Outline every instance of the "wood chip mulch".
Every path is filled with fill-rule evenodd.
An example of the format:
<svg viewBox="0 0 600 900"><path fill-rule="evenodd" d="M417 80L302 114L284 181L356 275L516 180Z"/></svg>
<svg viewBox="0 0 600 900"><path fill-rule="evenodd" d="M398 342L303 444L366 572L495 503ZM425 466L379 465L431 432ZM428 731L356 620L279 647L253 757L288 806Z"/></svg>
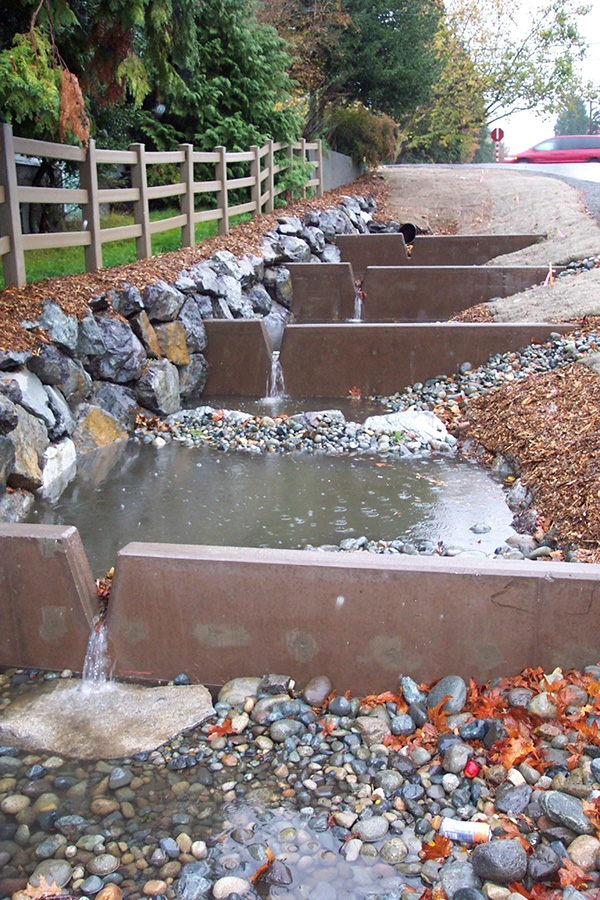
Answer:
<svg viewBox="0 0 600 900"><path fill-rule="evenodd" d="M546 531L550 529L562 546L578 546L577 560L600 563L600 416L600 377L581 364L574 363L549 373L535 374L526 379L493 390L469 403L466 413L471 424L470 436L493 456L499 453L518 460L522 482L534 492L534 503Z"/></svg>
<svg viewBox="0 0 600 900"><path fill-rule="evenodd" d="M389 191L386 182L378 175L369 175L327 193L322 197L295 201L271 214L264 214L232 228L229 235L210 238L192 248L179 250L126 265L36 282L19 289L11 286L0 292L0 350L32 350L44 340L38 331L28 331L21 325L22 321L35 321L41 313L43 300L47 299L56 302L66 314L83 318L88 311L88 302L112 289L120 289L127 282L142 289L160 279L174 281L179 272L209 257L218 250L229 250L237 256L259 251L263 235L275 227L280 215L294 215L302 217L307 210L336 207L344 195L373 196L377 205L376 219L384 221L391 217L387 203Z"/></svg>
<svg viewBox="0 0 600 900"><path fill-rule="evenodd" d="M464 310L451 318L450 321L454 322L473 323L485 323L487 322L492 323L494 320L486 303L482 303Z"/></svg>

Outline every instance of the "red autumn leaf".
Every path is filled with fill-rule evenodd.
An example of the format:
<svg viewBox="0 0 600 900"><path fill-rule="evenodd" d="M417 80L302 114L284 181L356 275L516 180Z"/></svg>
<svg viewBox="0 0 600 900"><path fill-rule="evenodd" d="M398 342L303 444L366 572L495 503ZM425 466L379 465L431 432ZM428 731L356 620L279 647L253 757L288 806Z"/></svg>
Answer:
<svg viewBox="0 0 600 900"><path fill-rule="evenodd" d="M532 900L532 896L531 892L524 887L521 882L512 882L507 885L512 893L517 893L524 897L528 900Z"/></svg>
<svg viewBox="0 0 600 900"><path fill-rule="evenodd" d="M253 884L267 872L270 868L275 858L275 855L267 844L266 849L267 861L257 869L255 873L247 879Z"/></svg>
<svg viewBox="0 0 600 900"><path fill-rule="evenodd" d="M326 737L332 734L332 733L337 727L336 723L331 718L327 720L323 720L322 725L322 734Z"/></svg>
<svg viewBox="0 0 600 900"><path fill-rule="evenodd" d="M509 771L514 765L522 762L532 754L537 755L537 750L531 740L518 735L502 742L502 746L498 755L498 761Z"/></svg>
<svg viewBox="0 0 600 900"><path fill-rule="evenodd" d="M438 704L428 710L428 714L429 722L441 731L448 731L447 720L448 713L443 708L444 704L448 701L450 695L446 695Z"/></svg>
<svg viewBox="0 0 600 900"><path fill-rule="evenodd" d="M208 725L208 740L211 741L216 738L226 736L235 733L232 727L232 722L230 718L226 718L221 725Z"/></svg>
<svg viewBox="0 0 600 900"><path fill-rule="evenodd" d="M425 860L446 859L452 851L453 845L450 839L440 834L436 834L433 841L427 843L423 843L419 855L420 859Z"/></svg>
<svg viewBox="0 0 600 900"><path fill-rule="evenodd" d="M585 889L592 879L583 869L575 864L566 857L562 857L563 866L558 872L558 877L562 888L571 885L577 889L581 888Z"/></svg>
<svg viewBox="0 0 600 900"><path fill-rule="evenodd" d="M389 691L376 695L372 694L360 699L361 706L364 706L368 708L373 708L374 706L383 705L388 702L395 703L400 711L405 712L408 708L402 697Z"/></svg>
<svg viewBox="0 0 600 900"><path fill-rule="evenodd" d="M526 852L531 852L532 848L531 846L524 837L515 824L506 818L501 816L501 823L504 833L504 834L498 836L502 839L513 839L518 840L521 845Z"/></svg>
<svg viewBox="0 0 600 900"><path fill-rule="evenodd" d="M561 900L562 892L557 890L554 890L540 883L536 883L532 886L531 893L533 900Z"/></svg>
<svg viewBox="0 0 600 900"><path fill-rule="evenodd" d="M385 746L389 746L392 750L399 751L403 749L407 745L408 741L407 737L403 736L396 736L389 734L391 735L386 735L383 739L383 743Z"/></svg>

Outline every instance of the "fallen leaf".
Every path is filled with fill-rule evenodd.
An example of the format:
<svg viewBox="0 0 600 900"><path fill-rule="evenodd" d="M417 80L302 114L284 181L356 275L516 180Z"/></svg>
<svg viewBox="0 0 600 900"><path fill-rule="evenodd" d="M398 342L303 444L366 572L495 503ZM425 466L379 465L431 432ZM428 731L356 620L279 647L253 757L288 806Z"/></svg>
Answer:
<svg viewBox="0 0 600 900"><path fill-rule="evenodd" d="M427 843L423 843L419 855L420 859L424 860L446 859L452 851L453 845L452 841L448 838L440 834L436 834L433 841Z"/></svg>
<svg viewBox="0 0 600 900"><path fill-rule="evenodd" d="M268 845L266 845L266 849L267 861L257 869L253 875L249 876L249 881L253 884L267 872L270 868L275 858L275 855Z"/></svg>

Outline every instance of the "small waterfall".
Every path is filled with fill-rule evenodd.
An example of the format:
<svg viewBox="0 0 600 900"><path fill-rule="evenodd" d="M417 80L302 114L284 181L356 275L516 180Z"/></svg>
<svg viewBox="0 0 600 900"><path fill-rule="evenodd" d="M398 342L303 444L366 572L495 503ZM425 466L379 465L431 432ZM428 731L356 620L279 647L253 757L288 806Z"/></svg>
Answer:
<svg viewBox="0 0 600 900"><path fill-rule="evenodd" d="M104 616L100 615L94 618L88 642L82 673L82 684L92 685L106 683L110 678L108 663L107 630Z"/></svg>
<svg viewBox="0 0 600 900"><path fill-rule="evenodd" d="M363 321L363 300L360 292L356 292L354 302L354 314L353 321Z"/></svg>
<svg viewBox="0 0 600 900"><path fill-rule="evenodd" d="M285 385L283 372L281 364L279 360L279 351L272 351L270 378L267 387L267 395L265 399L281 399L285 397Z"/></svg>

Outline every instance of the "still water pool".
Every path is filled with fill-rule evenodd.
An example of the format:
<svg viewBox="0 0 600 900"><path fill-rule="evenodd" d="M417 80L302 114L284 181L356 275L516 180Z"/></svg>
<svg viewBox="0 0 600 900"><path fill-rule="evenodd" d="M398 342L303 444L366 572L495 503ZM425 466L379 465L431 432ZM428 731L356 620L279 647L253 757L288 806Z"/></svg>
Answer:
<svg viewBox="0 0 600 900"><path fill-rule="evenodd" d="M343 538L364 536L374 540L426 540L456 546L482 557L490 553L513 533L510 527L511 514L504 501L502 489L478 466L465 460L440 456L386 462L376 457L340 457L270 454L255 456L223 453L206 448L188 448L172 442L161 449L131 441L83 458L77 477L55 503L38 501L28 518L28 522L75 525L79 530L95 576L100 577L115 563L117 551L131 540L140 541L304 549L307 545L338 544ZM469 529L479 522L492 528L486 534L475 534Z"/></svg>

